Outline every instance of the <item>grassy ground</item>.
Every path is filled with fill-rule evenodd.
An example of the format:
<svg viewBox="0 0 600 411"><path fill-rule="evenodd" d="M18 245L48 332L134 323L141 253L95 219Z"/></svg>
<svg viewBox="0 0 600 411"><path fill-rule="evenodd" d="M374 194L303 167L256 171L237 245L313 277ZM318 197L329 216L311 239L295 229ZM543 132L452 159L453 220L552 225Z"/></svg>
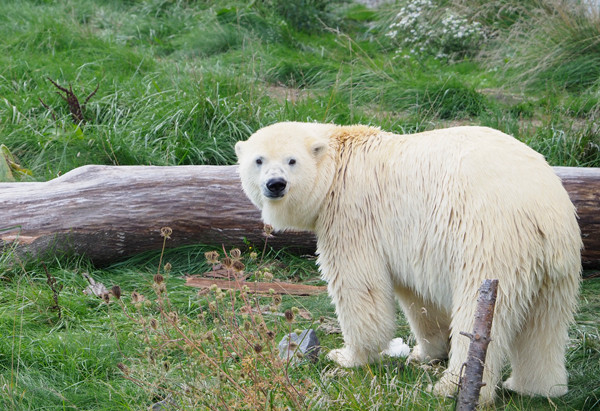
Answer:
<svg viewBox="0 0 600 411"><path fill-rule="evenodd" d="M458 124L481 124L504 130L542 152L553 165L600 166L600 103L598 14L550 2L522 1L439 1L432 7L422 0L412 27L399 24L402 3L374 11L352 3L269 0L251 2L75 0L61 2L0 0L0 142L3 155L13 162L0 169L0 180L47 180L84 164L233 164L233 143L260 127L281 120L374 124L391 131L410 132ZM0 257L0 409L144 409L165 397L186 409L204 408L423 409L453 408L453 402L432 397L424 388L438 377L439 367L419 368L391 361L357 370L339 370L324 359L292 366L276 358L274 344L290 329L315 327L325 347L339 347L341 336L326 333L334 311L326 296L300 298L230 294L216 290L201 295L183 285L182 274L208 271L203 255L209 248L197 246L168 252L164 259L173 267L165 273L167 294L154 278L159 266L159 254L143 255L99 270L83 259L67 259L18 265L7 250ZM571 392L557 400L529 399L501 391L496 406L500 409L592 409L600 405L599 279L584 281L580 308L568 353ZM311 283L319 281L314 262L283 254L270 254L260 263L244 251L246 270L261 279L267 276ZM85 271L109 287L119 285L123 297L110 303L83 294ZM83 121L74 121L73 111L52 82L72 91L82 107ZM410 329L400 315L398 335L408 339ZM389 33L427 27L429 32L399 35ZM453 21L474 29L460 37ZM420 48L426 37L444 40ZM266 309L264 315L248 309L257 305ZM290 323L281 315L288 309L294 316ZM452 36L437 36L444 27ZM47 275L56 280L53 292Z"/></svg>
<svg viewBox="0 0 600 411"><path fill-rule="evenodd" d="M188 247L168 252L164 259L173 267L160 273L166 279L157 284L156 276L159 256L155 254L117 264L103 270L96 269L82 260L56 262L47 269L58 286L50 287L44 264L4 267L5 288L0 297L0 353L0 403L3 409L144 409L165 398L182 409L232 408L253 409L290 407L294 409L453 409L453 401L432 397L426 389L443 370L443 366L417 367L392 359L356 370L340 370L322 356L314 364L306 360L289 365L278 357L277 343L287 332L309 328L315 328L324 347L339 347L343 342L335 329L334 312L327 296L299 297L272 295L263 296L214 290L198 292L184 285L183 274L209 272L210 266L203 258L204 247ZM502 390L495 408L510 410L548 409L577 410L595 409L599 400L600 342L599 338L600 280L584 280L577 322L572 328L568 357L571 390L566 396L552 400L523 397ZM242 258L251 279L280 278L299 279L308 284L318 282L313 262L290 256L269 256L262 263L246 254ZM87 273L110 288L119 285L120 301L112 296L109 303L82 292L88 285L82 273ZM399 315L397 336L410 339L407 322ZM286 310L294 317L285 319ZM58 298L59 312L53 296Z"/></svg>

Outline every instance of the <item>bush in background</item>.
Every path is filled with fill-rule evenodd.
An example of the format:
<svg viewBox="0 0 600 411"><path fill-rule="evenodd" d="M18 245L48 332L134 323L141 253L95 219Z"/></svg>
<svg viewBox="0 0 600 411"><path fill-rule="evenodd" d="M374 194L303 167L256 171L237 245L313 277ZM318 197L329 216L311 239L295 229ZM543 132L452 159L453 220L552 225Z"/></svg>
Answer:
<svg viewBox="0 0 600 411"><path fill-rule="evenodd" d="M437 59L460 58L474 55L479 51L479 47L485 38L485 34L482 25L476 21L472 21L450 8L442 7L437 3L431 0L418 0L408 2L400 8L390 25L385 35L395 41L399 49L398 53L406 57L413 55L434 55Z"/></svg>

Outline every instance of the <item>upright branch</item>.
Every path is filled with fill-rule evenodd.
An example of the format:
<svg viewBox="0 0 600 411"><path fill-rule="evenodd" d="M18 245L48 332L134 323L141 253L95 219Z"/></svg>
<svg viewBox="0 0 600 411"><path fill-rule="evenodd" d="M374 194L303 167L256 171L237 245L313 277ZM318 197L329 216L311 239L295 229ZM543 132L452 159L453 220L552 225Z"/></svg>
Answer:
<svg viewBox="0 0 600 411"><path fill-rule="evenodd" d="M491 340L490 336L497 293L498 283L497 279L489 280L488 278L480 287L474 325L472 334L461 332L460 334L468 337L471 341L467 356L467 362L463 365L464 373L460 379L457 405L457 409L461 411L466 410L474 410L477 406L481 387L485 385L482 381L486 354L488 346Z"/></svg>
<svg viewBox="0 0 600 411"><path fill-rule="evenodd" d="M47 283L49 286L53 294L54 306L51 307L51 309L56 310L58 314L58 320L60 320L62 316L61 308L59 304L59 300L58 300L60 292L62 289L62 285L57 284L56 278L51 275L45 264L42 265L45 271L47 279Z"/></svg>
<svg viewBox="0 0 600 411"><path fill-rule="evenodd" d="M93 95L97 92L99 88L99 83L96 88L96 89L89 94L84 101L82 105L79 100L72 90L72 86L70 84L68 89L61 86L54 81L50 78L47 79L61 92L57 92L67 103L73 120L75 124L79 124L85 122L85 119L83 114L86 105ZM44 102L40 98L40 101L45 108L50 109ZM53 118L55 118L54 113L52 113Z"/></svg>

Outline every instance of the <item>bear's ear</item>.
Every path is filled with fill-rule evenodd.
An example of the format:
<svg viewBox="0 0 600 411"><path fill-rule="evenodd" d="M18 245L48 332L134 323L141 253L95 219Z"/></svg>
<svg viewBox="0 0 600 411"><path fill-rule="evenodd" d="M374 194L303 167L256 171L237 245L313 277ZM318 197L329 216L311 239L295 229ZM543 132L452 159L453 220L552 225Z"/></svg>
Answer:
<svg viewBox="0 0 600 411"><path fill-rule="evenodd" d="M323 155L327 152L327 148L328 148L327 144L323 142L316 142L311 145L311 152L315 158L316 159L318 160L323 157Z"/></svg>
<svg viewBox="0 0 600 411"><path fill-rule="evenodd" d="M241 158L243 141L238 141L235 145L235 151L239 162L240 157Z"/></svg>

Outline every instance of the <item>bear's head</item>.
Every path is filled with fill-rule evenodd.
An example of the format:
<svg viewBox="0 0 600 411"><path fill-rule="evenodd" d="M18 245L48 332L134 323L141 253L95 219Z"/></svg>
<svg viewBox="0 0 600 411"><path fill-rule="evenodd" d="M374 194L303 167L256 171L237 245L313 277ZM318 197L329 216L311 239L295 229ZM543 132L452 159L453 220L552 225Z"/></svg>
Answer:
<svg viewBox="0 0 600 411"><path fill-rule="evenodd" d="M292 229L313 231L320 207L331 185L334 170L329 139L330 132L337 126L332 125L311 123L285 122L271 125L257 131L246 141L236 143L235 148L238 159L240 176L244 192L257 207L262 210L262 217L265 223L271 224L276 230Z"/></svg>

